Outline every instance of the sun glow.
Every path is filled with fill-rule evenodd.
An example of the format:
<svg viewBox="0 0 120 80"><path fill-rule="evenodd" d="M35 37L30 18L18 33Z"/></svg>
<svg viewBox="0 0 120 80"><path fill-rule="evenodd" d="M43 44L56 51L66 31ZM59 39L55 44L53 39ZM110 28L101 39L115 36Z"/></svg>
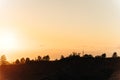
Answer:
<svg viewBox="0 0 120 80"><path fill-rule="evenodd" d="M16 48L17 46L17 39L15 35L16 34L14 34L11 32L7 32L9 31L6 32L2 32L0 35L0 48L3 50L11 50Z"/></svg>

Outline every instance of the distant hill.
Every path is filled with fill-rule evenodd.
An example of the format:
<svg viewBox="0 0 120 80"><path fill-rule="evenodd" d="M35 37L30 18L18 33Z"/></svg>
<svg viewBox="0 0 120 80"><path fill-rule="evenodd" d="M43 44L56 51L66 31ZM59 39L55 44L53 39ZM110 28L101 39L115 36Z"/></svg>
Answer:
<svg viewBox="0 0 120 80"><path fill-rule="evenodd" d="M73 57L65 58L60 60L52 61L40 61L32 62L25 64L21 64L15 65L17 64L11 65L4 65L0 66L0 70L1 78L0 80L108 80L109 78L115 70L117 70L119 63L120 65L120 60L119 58L113 59L115 58L83 58L79 57L75 56L77 57Z"/></svg>

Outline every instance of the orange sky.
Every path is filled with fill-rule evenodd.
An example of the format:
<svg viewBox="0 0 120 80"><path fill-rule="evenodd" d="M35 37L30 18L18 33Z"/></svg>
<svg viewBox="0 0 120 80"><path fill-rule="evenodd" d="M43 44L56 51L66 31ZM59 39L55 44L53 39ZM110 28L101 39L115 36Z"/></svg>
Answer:
<svg viewBox="0 0 120 80"><path fill-rule="evenodd" d="M52 59L59 58L61 54L68 55L69 53L74 51L79 52L85 50L86 53L93 53L95 56L104 52L108 53L110 57L114 51L115 51L119 52L120 46L120 35L119 37L120 31L120 1L118 0L0 0L0 45L0 55L5 54L8 58L10 60L14 60L21 57L26 56L33 58L36 56L49 54L50 55Z"/></svg>

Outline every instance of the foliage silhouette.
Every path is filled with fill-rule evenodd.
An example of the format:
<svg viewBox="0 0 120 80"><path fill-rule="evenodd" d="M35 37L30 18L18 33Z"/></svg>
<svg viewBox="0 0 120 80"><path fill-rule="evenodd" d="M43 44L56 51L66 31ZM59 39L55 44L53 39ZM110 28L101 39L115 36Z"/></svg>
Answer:
<svg viewBox="0 0 120 80"><path fill-rule="evenodd" d="M20 62L21 61L20 63L23 64L25 63L25 58L21 58Z"/></svg>
<svg viewBox="0 0 120 80"><path fill-rule="evenodd" d="M86 54L82 56L80 56L80 53L73 52L73 53L66 57L65 58L62 54L60 60L50 61L50 56L48 55L42 57L40 56L36 56L38 57L34 60L33 58L32 61L29 57L25 58L24 57L19 60L18 58L15 62L15 64L13 64L5 66L0 66L1 71L0 71L4 76L5 77L10 80L108 80L110 76L114 71L118 69L118 63L120 66L120 59L117 54L118 53L113 53L112 57L108 58L106 54L107 53L104 53L100 55L93 57L94 56L90 54ZM3 57L3 61L6 61L6 57L4 56L0 56ZM20 65L17 65L18 64Z"/></svg>
<svg viewBox="0 0 120 80"><path fill-rule="evenodd" d="M103 58L106 58L106 53L104 53L100 56Z"/></svg>
<svg viewBox="0 0 120 80"><path fill-rule="evenodd" d="M83 55L83 58L92 58L94 57L90 54L87 54Z"/></svg>
<svg viewBox="0 0 120 80"><path fill-rule="evenodd" d="M30 58L26 58L25 63L29 64L30 62Z"/></svg>
<svg viewBox="0 0 120 80"><path fill-rule="evenodd" d="M114 52L112 56L112 58L117 58L118 57L117 52Z"/></svg>
<svg viewBox="0 0 120 80"><path fill-rule="evenodd" d="M64 59L64 57L62 54L60 59L62 59L60 60Z"/></svg>
<svg viewBox="0 0 120 80"><path fill-rule="evenodd" d="M45 55L47 56L44 56L42 60L45 61L49 61L50 59L49 55Z"/></svg>
<svg viewBox="0 0 120 80"><path fill-rule="evenodd" d="M40 56L38 56L38 61L41 61L42 59L42 57Z"/></svg>
<svg viewBox="0 0 120 80"><path fill-rule="evenodd" d="M2 55L0 59L1 61L1 65L5 65L9 64L7 61L6 56L4 55Z"/></svg>
<svg viewBox="0 0 120 80"><path fill-rule="evenodd" d="M15 64L20 64L20 62L18 58L15 62Z"/></svg>

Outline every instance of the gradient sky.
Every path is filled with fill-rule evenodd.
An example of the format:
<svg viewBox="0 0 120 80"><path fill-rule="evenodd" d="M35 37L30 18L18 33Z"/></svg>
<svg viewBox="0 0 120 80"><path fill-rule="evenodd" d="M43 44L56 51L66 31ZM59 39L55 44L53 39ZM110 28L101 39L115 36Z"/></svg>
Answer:
<svg viewBox="0 0 120 80"><path fill-rule="evenodd" d="M93 53L93 55L97 55L102 53L104 52L108 53L108 56L111 56L114 51L115 51L119 52L120 46L120 15L120 1L118 0L0 0L0 37L6 35L14 35L14 43L11 43L12 47L12 48L7 49L7 47L0 45L0 55L4 54L9 58L7 59L11 60L25 56L25 57L29 57L34 58L35 56L42 55L42 56L48 54L50 55L52 59L59 58L61 54L67 55L71 52L75 51L76 52L80 52L84 50L87 53ZM4 49L2 48L5 47Z"/></svg>

